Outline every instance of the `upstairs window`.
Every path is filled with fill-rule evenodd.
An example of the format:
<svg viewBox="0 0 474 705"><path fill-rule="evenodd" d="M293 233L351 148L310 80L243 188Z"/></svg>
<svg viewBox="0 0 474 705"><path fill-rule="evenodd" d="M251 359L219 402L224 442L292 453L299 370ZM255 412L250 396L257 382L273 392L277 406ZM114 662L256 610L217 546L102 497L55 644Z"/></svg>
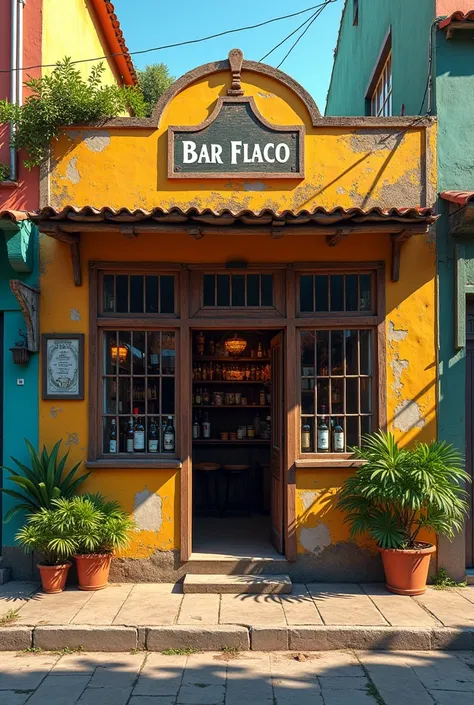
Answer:
<svg viewBox="0 0 474 705"><path fill-rule="evenodd" d="M359 0L353 0L353 26L358 26L359 20Z"/></svg>
<svg viewBox="0 0 474 705"><path fill-rule="evenodd" d="M369 82L366 92L367 113L372 116L377 117L389 117L393 115L392 104L392 48L391 29L389 29L384 41Z"/></svg>

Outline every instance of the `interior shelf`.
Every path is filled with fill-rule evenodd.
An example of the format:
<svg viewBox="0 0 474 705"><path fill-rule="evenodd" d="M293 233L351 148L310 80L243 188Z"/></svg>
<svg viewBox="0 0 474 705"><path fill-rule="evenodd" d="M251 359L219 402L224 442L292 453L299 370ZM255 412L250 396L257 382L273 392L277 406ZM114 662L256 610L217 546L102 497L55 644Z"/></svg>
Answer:
<svg viewBox="0 0 474 705"><path fill-rule="evenodd" d="M236 384L245 385L249 384L270 385L271 383L270 381L256 380L193 380L193 383L198 384L205 386L209 384Z"/></svg>
<svg viewBox="0 0 474 705"><path fill-rule="evenodd" d="M221 357L215 356L204 355L200 356L194 356L193 363L204 362L220 362L237 363L241 362L250 363L266 363L271 361L269 357L254 358L248 357L243 357L219 356Z"/></svg>
<svg viewBox="0 0 474 705"><path fill-rule="evenodd" d="M243 404L237 405L238 404L230 405L198 405L197 404L193 405L193 409L221 409L225 408L234 409L244 410L249 409L256 409L271 408L271 405L256 405L252 404L242 405Z"/></svg>
<svg viewBox="0 0 474 705"><path fill-rule="evenodd" d="M269 440L256 439L254 440L247 439L239 440L204 439L195 439L191 442L194 444L205 445L260 445L262 444L267 445L271 444Z"/></svg>

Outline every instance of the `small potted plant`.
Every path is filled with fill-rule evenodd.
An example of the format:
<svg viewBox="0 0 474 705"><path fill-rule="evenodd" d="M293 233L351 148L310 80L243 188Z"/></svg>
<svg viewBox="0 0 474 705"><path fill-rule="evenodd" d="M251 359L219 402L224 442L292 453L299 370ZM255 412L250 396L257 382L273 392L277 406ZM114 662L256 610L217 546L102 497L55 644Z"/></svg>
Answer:
<svg viewBox="0 0 474 705"><path fill-rule="evenodd" d="M116 501L108 501L99 494L78 496L63 502L62 512L65 518L74 525L76 545L73 556L76 561L78 577L79 589L92 591L105 588L108 582L110 566L114 551L127 546L130 540L130 532L134 527L134 523Z"/></svg>
<svg viewBox="0 0 474 705"><path fill-rule="evenodd" d="M64 500L52 500L52 509L42 508L34 514L28 515L26 524L16 533L16 538L26 551L38 551L41 557L37 566L40 572L43 590L47 593L58 593L64 590L69 570L72 564L69 559L78 546L74 536L74 527L71 521L61 516L58 510Z"/></svg>
<svg viewBox="0 0 474 705"><path fill-rule="evenodd" d="M368 532L377 542L377 547L382 556L388 590L403 595L419 595L425 593L431 555L436 551L435 546L420 540L419 535L423 529L451 538L462 529L468 506L466 500L467 494L461 485L471 480L463 468L462 456L451 446L444 442L418 443L412 449L400 448L392 434L379 432L363 438L362 448L353 449L353 457L363 462L343 484L337 505L347 514L345 521L350 524L351 537Z"/></svg>

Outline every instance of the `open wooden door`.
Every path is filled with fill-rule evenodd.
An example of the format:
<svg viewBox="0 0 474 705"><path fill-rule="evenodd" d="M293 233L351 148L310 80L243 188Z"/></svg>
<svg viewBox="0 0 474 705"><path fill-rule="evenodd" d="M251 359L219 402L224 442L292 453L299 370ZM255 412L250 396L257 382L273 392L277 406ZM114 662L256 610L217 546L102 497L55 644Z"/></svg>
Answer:
<svg viewBox="0 0 474 705"><path fill-rule="evenodd" d="M271 454L270 458L271 476L271 541L279 553L284 553L284 514L283 510L284 504L284 489L285 485L283 474L284 448L284 431L283 414L284 406L283 393L284 385L283 374L284 370L283 359L283 333L279 333L271 342L271 373L272 379L271 402Z"/></svg>

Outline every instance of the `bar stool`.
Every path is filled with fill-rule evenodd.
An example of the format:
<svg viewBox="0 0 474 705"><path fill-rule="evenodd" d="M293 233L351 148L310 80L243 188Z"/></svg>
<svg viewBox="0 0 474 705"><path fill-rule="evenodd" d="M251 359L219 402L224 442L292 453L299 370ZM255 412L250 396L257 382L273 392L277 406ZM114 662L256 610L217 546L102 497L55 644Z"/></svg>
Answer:
<svg viewBox="0 0 474 705"><path fill-rule="evenodd" d="M251 493L249 471L251 466L244 464L227 464L222 467L226 474L226 485L225 500L223 510L223 514L225 515L229 508L229 499L231 483L232 481L237 479L241 481L242 487L244 494L244 499L245 511L249 517L251 514L252 501Z"/></svg>
<svg viewBox="0 0 474 705"><path fill-rule="evenodd" d="M221 466L219 463L211 462L204 462L193 465L194 470L198 472L200 477L205 488L206 507L203 513L207 517L212 510L218 514L222 513L221 512L219 504L217 479L218 475L217 473L221 470ZM213 486L213 500L211 503L211 483Z"/></svg>

